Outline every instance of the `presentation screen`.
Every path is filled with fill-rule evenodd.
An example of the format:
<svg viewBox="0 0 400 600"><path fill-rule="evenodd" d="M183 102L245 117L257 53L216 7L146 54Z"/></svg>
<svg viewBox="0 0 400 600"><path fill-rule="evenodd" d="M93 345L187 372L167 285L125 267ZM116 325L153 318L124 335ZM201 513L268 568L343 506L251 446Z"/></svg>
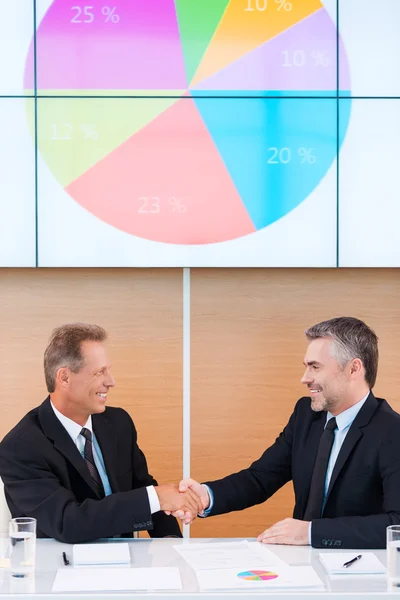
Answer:
<svg viewBox="0 0 400 600"><path fill-rule="evenodd" d="M400 21L400 2L389 0L177 0L0 0L4 17L0 26L0 98L2 131L1 164L9 181L0 182L1 202L12 207L3 226L14 240L14 249L4 237L0 245L0 261L3 266L265 266L278 267L399 266L400 242L395 238L389 252L384 242L378 252L369 243L369 235L393 234L400 211L395 190L397 170L394 166L399 143L400 41L395 23Z"/></svg>

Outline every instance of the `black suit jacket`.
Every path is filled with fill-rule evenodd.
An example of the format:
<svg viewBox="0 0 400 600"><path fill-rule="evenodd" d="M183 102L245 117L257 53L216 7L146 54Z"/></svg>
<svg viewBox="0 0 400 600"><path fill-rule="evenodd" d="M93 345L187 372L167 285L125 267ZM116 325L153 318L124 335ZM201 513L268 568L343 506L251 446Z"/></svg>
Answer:
<svg viewBox="0 0 400 600"><path fill-rule="evenodd" d="M375 397L371 392L349 429L339 453L331 478L322 518L312 521L312 547L332 546L346 548L386 548L386 527L392 524L400 524L400 415L392 410L386 401ZM303 520L308 499L313 469L320 438L326 423L326 412L313 412L310 407L310 398L304 396L298 402L288 424L270 448L248 468L217 481L207 482L214 495L213 515L246 508L263 502L289 481L293 480L295 496L294 518Z"/></svg>
<svg viewBox="0 0 400 600"><path fill-rule="evenodd" d="M182 536L176 519L161 512L151 514L146 486L158 484L148 472L145 456L138 447L136 430L130 416L123 409L107 407L104 413L91 416L93 429L101 449L111 488L113 493L101 500L84 461L71 438L56 416L48 398L41 405L28 413L6 436L0 444L0 475L4 483L6 498L13 517L30 516L37 519L38 537L51 537L63 542L77 543L120 534L126 537L132 537L132 531L148 530L152 537L163 537L169 535Z"/></svg>

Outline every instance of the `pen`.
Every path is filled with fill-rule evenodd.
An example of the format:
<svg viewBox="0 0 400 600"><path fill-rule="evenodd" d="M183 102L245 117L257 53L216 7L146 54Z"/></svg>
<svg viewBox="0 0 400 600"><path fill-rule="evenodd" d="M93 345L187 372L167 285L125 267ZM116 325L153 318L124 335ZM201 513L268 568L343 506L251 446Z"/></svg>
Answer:
<svg viewBox="0 0 400 600"><path fill-rule="evenodd" d="M358 555L352 559L348 561L343 564L343 567L347 568L348 567L357 561L362 558L362 554Z"/></svg>
<svg viewBox="0 0 400 600"><path fill-rule="evenodd" d="M67 556L65 552L62 552L62 556L63 560L65 566L68 566L70 563L69 558L68 560Z"/></svg>

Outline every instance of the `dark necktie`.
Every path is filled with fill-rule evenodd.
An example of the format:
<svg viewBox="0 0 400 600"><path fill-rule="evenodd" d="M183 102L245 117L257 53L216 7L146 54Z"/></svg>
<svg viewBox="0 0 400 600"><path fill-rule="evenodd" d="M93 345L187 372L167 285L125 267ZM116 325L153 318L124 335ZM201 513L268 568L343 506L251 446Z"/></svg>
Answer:
<svg viewBox="0 0 400 600"><path fill-rule="evenodd" d="M84 427L83 427L80 433L85 438L84 455L84 459L89 471L91 476L95 483L98 489L100 496L103 497L105 496L104 490L100 476L94 461L93 453L92 440L92 434L90 430Z"/></svg>
<svg viewBox="0 0 400 600"><path fill-rule="evenodd" d="M321 436L311 482L310 491L307 505L304 516L304 520L308 521L321 517L323 504L326 473L334 438L334 431L337 426L334 416L328 422Z"/></svg>

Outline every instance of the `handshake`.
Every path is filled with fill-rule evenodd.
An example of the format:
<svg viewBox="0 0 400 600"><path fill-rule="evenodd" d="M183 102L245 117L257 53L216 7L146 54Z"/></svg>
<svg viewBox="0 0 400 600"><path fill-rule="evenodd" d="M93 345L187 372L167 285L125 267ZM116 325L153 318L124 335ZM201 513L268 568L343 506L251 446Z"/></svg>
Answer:
<svg viewBox="0 0 400 600"><path fill-rule="evenodd" d="M181 519L184 524L189 524L194 521L198 514L202 514L209 506L210 500L207 488L203 485L192 479L184 479L178 484L165 484L159 485L154 488L157 494L160 505L160 509L168 515L172 515L177 518Z"/></svg>

